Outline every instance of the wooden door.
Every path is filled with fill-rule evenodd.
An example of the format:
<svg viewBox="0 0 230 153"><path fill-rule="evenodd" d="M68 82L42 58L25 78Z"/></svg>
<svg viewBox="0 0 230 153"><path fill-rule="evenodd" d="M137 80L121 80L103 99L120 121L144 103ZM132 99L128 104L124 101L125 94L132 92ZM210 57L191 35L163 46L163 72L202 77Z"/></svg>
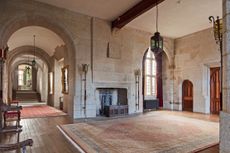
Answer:
<svg viewBox="0 0 230 153"><path fill-rule="evenodd" d="M219 114L220 108L220 68L218 67L216 68L211 68L210 71L210 112L213 114Z"/></svg>
<svg viewBox="0 0 230 153"><path fill-rule="evenodd" d="M192 82L188 81L190 80L186 80L183 82L182 89L182 103L183 111L191 111L192 113L193 109L193 86Z"/></svg>

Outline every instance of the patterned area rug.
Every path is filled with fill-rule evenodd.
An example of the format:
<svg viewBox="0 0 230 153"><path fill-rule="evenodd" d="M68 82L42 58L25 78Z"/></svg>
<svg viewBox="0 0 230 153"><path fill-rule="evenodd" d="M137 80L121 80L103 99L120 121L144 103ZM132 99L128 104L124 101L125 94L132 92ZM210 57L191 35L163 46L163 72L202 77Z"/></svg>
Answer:
<svg viewBox="0 0 230 153"><path fill-rule="evenodd" d="M65 115L67 114L55 108L45 105L40 105L42 106L35 106L23 107L23 109L21 111L21 118L35 118L57 116Z"/></svg>
<svg viewBox="0 0 230 153"><path fill-rule="evenodd" d="M103 153L105 152L114 153L181 153L194 152L216 144L219 142L219 123L206 121L169 114L162 112L155 112L133 117L131 117L116 119L100 121L91 121L80 123L65 125L60 126L67 136L80 146L85 152L91 153L98 152Z"/></svg>

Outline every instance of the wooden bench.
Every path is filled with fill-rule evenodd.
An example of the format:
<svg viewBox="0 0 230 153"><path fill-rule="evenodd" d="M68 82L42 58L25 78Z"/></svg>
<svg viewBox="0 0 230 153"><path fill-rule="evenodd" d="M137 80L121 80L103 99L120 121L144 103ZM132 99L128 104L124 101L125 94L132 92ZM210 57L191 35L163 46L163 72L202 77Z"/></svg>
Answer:
<svg viewBox="0 0 230 153"><path fill-rule="evenodd" d="M32 139L28 139L26 140L12 144L0 144L0 152L12 151L17 150L19 152L21 152L20 150L22 149L22 153L25 153L26 151L26 147L29 146L31 147L33 145L33 141Z"/></svg>

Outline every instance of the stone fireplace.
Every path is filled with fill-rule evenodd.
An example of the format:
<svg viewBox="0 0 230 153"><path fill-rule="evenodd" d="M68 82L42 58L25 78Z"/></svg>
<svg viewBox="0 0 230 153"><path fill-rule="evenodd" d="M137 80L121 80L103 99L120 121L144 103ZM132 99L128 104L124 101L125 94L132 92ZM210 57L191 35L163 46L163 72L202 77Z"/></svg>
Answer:
<svg viewBox="0 0 230 153"><path fill-rule="evenodd" d="M106 112L105 113L105 108L111 106L126 106L128 105L127 90L126 88L98 88L96 89L98 94L97 95L97 105L96 112L97 116L104 116Z"/></svg>

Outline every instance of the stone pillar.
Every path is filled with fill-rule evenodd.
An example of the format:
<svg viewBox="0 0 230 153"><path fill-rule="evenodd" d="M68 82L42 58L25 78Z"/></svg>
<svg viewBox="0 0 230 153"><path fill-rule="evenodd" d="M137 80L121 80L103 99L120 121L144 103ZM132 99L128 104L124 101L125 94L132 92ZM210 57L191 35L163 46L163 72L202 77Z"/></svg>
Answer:
<svg viewBox="0 0 230 153"><path fill-rule="evenodd" d="M224 28L223 33L223 91L223 110L220 114L220 153L229 153L230 149L230 0L223 0L223 24Z"/></svg>
<svg viewBox="0 0 230 153"><path fill-rule="evenodd" d="M161 53L157 55L155 55L157 65L156 68L156 72L157 88L157 97L159 100L159 106L162 107L163 107L163 87L162 72L162 53Z"/></svg>
<svg viewBox="0 0 230 153"><path fill-rule="evenodd" d="M37 69L33 67L32 68L32 90L35 91L37 90Z"/></svg>

